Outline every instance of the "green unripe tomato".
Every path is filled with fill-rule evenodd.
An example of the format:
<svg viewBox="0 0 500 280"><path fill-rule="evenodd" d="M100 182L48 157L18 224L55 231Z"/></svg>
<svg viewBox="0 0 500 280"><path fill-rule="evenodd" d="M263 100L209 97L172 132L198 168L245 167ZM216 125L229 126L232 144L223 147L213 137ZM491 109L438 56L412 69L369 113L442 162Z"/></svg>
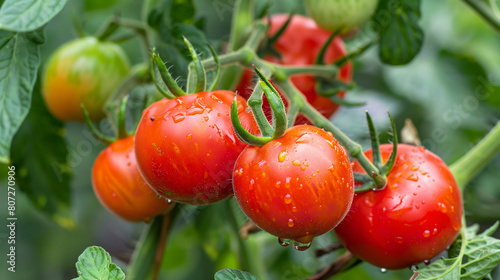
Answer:
<svg viewBox="0 0 500 280"><path fill-rule="evenodd" d="M71 41L61 46L51 57L46 65L43 77L43 84L42 93L46 104L50 112L61 121L85 121L80 107L80 103L84 104L92 120L96 121L105 117L104 106L108 100L118 88L129 71L130 64L123 50L116 43L99 41L96 37L86 37Z"/></svg>
<svg viewBox="0 0 500 280"><path fill-rule="evenodd" d="M328 31L332 32L340 30L342 33L346 33L354 27L358 26L366 22L372 15L378 3L378 0L305 0L306 7L309 14L316 22L320 27Z"/></svg>

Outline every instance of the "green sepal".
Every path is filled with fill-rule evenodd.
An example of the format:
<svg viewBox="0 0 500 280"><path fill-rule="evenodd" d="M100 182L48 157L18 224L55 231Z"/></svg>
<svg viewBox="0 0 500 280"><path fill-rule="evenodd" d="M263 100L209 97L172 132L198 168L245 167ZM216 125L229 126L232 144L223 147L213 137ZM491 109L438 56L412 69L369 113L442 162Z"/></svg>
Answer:
<svg viewBox="0 0 500 280"><path fill-rule="evenodd" d="M270 137L259 137L252 134L243 127L239 119L237 105L237 96L236 93L231 107L231 121L236 134L239 139L243 142L250 145L257 146L262 146L273 139Z"/></svg>
<svg viewBox="0 0 500 280"><path fill-rule="evenodd" d="M356 50L350 53L339 59L334 62L335 65L340 68L341 67L348 62L356 57L360 56L362 54L379 40L375 40L370 42Z"/></svg>
<svg viewBox="0 0 500 280"><path fill-rule="evenodd" d="M356 193L360 193L368 191L371 191L375 189L375 183L371 180L367 182L358 187L355 188L354 192Z"/></svg>
<svg viewBox="0 0 500 280"><path fill-rule="evenodd" d="M270 82L257 67L253 66L256 72L260 79L259 83L265 94L270 105L273 118L273 123L274 131L272 136L272 140L278 138L284 135L287 128L287 120L286 109L280 95Z"/></svg>
<svg viewBox="0 0 500 280"><path fill-rule="evenodd" d="M369 130L370 140L372 149L373 159L373 163L378 170L380 171L383 165L380 150L380 144L377 132L374 125L371 117L367 110L366 112L366 117Z"/></svg>
<svg viewBox="0 0 500 280"><path fill-rule="evenodd" d="M118 16L114 15L101 27L101 29L97 32L96 37L97 37L99 41L105 41L113 34L117 31L120 26L117 22L116 17Z"/></svg>
<svg viewBox="0 0 500 280"><path fill-rule="evenodd" d="M331 96L330 99L331 100L337 104L343 107L356 107L363 106L367 103L363 101L356 102L358 101L352 101L346 100L334 95L335 96Z"/></svg>
<svg viewBox="0 0 500 280"><path fill-rule="evenodd" d="M90 119L88 112L85 107L83 103L81 103L80 106L82 110L85 121L89 129L95 138L105 145L108 146L116 140L116 139L104 136L101 132L99 132Z"/></svg>
<svg viewBox="0 0 500 280"><path fill-rule="evenodd" d="M207 89L208 91L212 91L215 90L215 89L220 77L221 67L221 65L217 54L210 44L207 43L207 45L210 50L214 60L216 64L216 75L213 82L212 83Z"/></svg>
<svg viewBox="0 0 500 280"><path fill-rule="evenodd" d="M339 30L332 33L322 46L315 60L315 64L321 65L326 64L324 58L328 47L336 36L339 35L340 31L341 30Z"/></svg>
<svg viewBox="0 0 500 280"><path fill-rule="evenodd" d="M155 63L155 56L153 55L151 56L150 69L150 75L154 85L163 96L168 99L172 99L176 97L170 92L166 90L165 91L164 85L160 84L156 78L155 67L154 69ZM153 49L153 54L155 51L155 49Z"/></svg>
<svg viewBox="0 0 500 280"><path fill-rule="evenodd" d="M155 53L152 54L153 60L157 68L163 81L171 93L176 97L186 95L186 94L179 86L173 78L169 72L166 66L160 56Z"/></svg>
<svg viewBox="0 0 500 280"><path fill-rule="evenodd" d="M125 96L122 100L120 104L120 106L118 114L118 120L117 129L118 127L117 139L122 139L127 137L131 135L132 134L129 134L126 128L126 122L125 118L126 108L128 100L128 96Z"/></svg>
<svg viewBox="0 0 500 280"><path fill-rule="evenodd" d="M183 36L183 39L188 48L189 51L191 55L195 71L196 77L196 85L194 91L195 92L201 92L205 91L206 87L206 72L202 64L199 56L195 50L193 46L186 37Z"/></svg>
<svg viewBox="0 0 500 280"><path fill-rule="evenodd" d="M354 181L363 183L372 182L372 180L369 176L364 173L353 172Z"/></svg>
<svg viewBox="0 0 500 280"><path fill-rule="evenodd" d="M391 123L392 135L393 149L387 162L382 167L380 171L386 176L389 174L393 167L395 163L397 155L397 150L398 140L397 133L394 121L388 110L387 112Z"/></svg>

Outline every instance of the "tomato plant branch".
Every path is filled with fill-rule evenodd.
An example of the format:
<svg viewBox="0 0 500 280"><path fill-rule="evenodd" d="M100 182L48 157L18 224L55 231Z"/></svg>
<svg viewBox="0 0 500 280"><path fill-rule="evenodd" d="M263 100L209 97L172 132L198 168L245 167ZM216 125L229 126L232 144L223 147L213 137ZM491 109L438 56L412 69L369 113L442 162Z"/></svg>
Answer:
<svg viewBox="0 0 500 280"><path fill-rule="evenodd" d="M493 8L484 1L480 0L464 0L464 2L480 16L493 28L498 32L500 33L500 20L492 9Z"/></svg>
<svg viewBox="0 0 500 280"><path fill-rule="evenodd" d="M346 251L333 262L318 273L306 279L309 280L324 280L328 279L332 276L347 270L361 263L361 260L348 251Z"/></svg>
<svg viewBox="0 0 500 280"><path fill-rule="evenodd" d="M248 35L250 29L254 20L254 0L236 0L233 12L233 17L231 27L231 32L230 36L228 49L232 51L239 49L243 44L245 39Z"/></svg>
<svg viewBox="0 0 500 280"><path fill-rule="evenodd" d="M471 180L492 160L500 153L500 123L499 121L491 131L478 143L457 161L452 164L450 168L462 192L466 184Z"/></svg>

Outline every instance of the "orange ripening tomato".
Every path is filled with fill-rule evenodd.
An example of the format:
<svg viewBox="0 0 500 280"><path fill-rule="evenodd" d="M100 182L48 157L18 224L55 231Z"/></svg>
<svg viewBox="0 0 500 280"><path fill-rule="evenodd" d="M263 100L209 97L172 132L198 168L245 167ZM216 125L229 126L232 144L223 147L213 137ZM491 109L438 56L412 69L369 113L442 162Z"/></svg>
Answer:
<svg viewBox="0 0 500 280"><path fill-rule="evenodd" d="M93 166L92 173L92 181L95 193L99 200L109 211L126 220L134 222L141 221L149 222L155 216L167 212L172 209L174 203L158 196L154 190L148 185L139 172L134 152L134 137L131 136L126 138L117 140L99 154Z"/></svg>

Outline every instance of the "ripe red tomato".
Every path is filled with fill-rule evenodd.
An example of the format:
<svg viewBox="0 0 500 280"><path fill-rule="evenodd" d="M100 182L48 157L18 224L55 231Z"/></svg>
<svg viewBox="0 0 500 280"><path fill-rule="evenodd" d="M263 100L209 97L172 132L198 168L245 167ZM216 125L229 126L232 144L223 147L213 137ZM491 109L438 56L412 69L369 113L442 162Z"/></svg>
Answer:
<svg viewBox="0 0 500 280"><path fill-rule="evenodd" d="M99 154L92 169L92 181L95 193L100 201L107 209L123 219L134 222L139 221L148 221L155 216L161 213L165 213L173 207L174 203L168 201L164 198L159 198L155 191L148 185L139 173L135 156L133 152L134 144L134 138L133 136L118 140L112 144Z"/></svg>
<svg viewBox="0 0 500 280"><path fill-rule="evenodd" d="M310 243L315 236L321 235L331 230L343 219L350 207L354 193L352 168L346 151L331 134L314 126L300 125L288 129L283 137L270 141L261 147L255 146L249 146L245 148L236 162L233 177L233 184L235 196L242 210L252 222L264 230L282 239L289 239L305 244ZM299 249L305 249L311 244L295 247Z"/></svg>
<svg viewBox="0 0 500 280"><path fill-rule="evenodd" d="M398 149L398 155L393 169L388 176L388 186L381 191L371 191L355 194L351 209L346 217L335 230L338 240L351 252L365 261L382 268L391 269L407 268L432 258L447 248L457 236L461 227L462 203L460 191L451 172L443 161L437 156L421 147L399 144ZM388 158L392 149L392 145L381 145L382 157L384 161ZM353 168L354 172L362 172L361 166L356 161ZM371 160L373 151L369 150L365 153Z"/></svg>
<svg viewBox="0 0 500 280"><path fill-rule="evenodd" d="M171 100L163 99L153 104L144 111L136 133L136 139L135 150L140 171L148 183L161 195L178 202L197 205L213 203L227 198L233 194L231 183L232 170L237 157L246 145L238 139L231 124L230 113L231 104L235 93L228 91L215 91L213 92L203 92L175 98ZM238 113L243 126L250 131L256 131L257 127L250 110L243 98L238 97Z"/></svg>
<svg viewBox="0 0 500 280"><path fill-rule="evenodd" d="M317 55L328 38L332 34L317 26L314 20L300 15L294 15L285 31L275 43L275 47L282 56L283 61L271 56L265 57L266 60L284 65L297 66L310 65L314 64ZM315 78L310 75L296 75L291 78L292 83L304 94L310 104L327 118L331 117L335 113L338 108L338 104L334 103L330 98L318 95L315 88ZM341 37L336 36L327 49L325 56L325 61L330 64L337 59L343 57L347 53ZM254 85L254 81L252 81L253 73L250 69L246 69L236 90L246 99L251 95ZM276 14L271 17L271 25L269 31L270 36L276 33L287 20L289 16L288 14ZM347 83L351 81L352 73L352 67L351 63L347 63L340 70L337 76L339 80ZM300 124L309 123L305 117L299 115L296 120L295 124ZM264 110L269 117L271 113L269 105L265 100ZM336 96L343 97L346 92L339 92ZM284 99L285 107L288 102Z"/></svg>
<svg viewBox="0 0 500 280"><path fill-rule="evenodd" d="M105 117L104 105L118 88L129 71L130 66L126 55L118 45L110 42L103 42L94 37L86 37L69 42L63 45L52 55L47 64L44 72L42 93L46 104L50 112L61 121L85 121L80 107L80 103L84 104L92 120L96 121Z"/></svg>

